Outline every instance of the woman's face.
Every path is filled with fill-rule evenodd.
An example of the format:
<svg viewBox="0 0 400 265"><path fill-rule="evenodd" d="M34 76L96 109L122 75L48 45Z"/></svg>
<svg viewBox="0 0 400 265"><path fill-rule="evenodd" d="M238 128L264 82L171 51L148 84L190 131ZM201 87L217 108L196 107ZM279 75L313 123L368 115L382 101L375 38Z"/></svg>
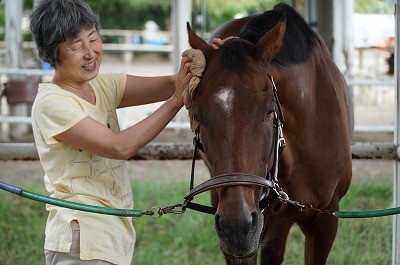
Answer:
<svg viewBox="0 0 400 265"><path fill-rule="evenodd" d="M72 84L80 84L91 80L97 76L102 58L102 43L101 38L96 29L94 28L88 30L82 30L75 39L69 39L59 45L58 51L62 62L56 64L56 74L65 81Z"/></svg>

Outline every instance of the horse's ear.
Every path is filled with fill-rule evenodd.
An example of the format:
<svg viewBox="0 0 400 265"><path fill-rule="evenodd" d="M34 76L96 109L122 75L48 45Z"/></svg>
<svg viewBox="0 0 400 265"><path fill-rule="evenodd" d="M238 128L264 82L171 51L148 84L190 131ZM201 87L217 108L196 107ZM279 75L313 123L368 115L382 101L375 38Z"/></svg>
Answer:
<svg viewBox="0 0 400 265"><path fill-rule="evenodd" d="M265 60L270 61L274 58L279 51L281 49L286 28L286 16L287 15L283 14L280 19L278 23L261 38L257 44L257 48L262 55Z"/></svg>
<svg viewBox="0 0 400 265"><path fill-rule="evenodd" d="M213 49L207 42L200 37L195 34L192 30L190 26L189 22L187 22L187 27L189 43L192 48L201 50L205 56L207 58L210 53Z"/></svg>

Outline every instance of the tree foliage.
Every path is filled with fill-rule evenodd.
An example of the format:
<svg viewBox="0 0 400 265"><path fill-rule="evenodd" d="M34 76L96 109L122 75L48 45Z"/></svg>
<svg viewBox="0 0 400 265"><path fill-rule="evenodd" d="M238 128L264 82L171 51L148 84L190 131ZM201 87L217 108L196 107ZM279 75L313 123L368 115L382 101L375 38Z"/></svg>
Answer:
<svg viewBox="0 0 400 265"><path fill-rule="evenodd" d="M395 2L395 0L356 0L354 1L355 11L356 13L367 14L394 14Z"/></svg>
<svg viewBox="0 0 400 265"><path fill-rule="evenodd" d="M112 29L142 29L146 21L151 20L155 21L159 25L161 29L165 30L169 27L170 9L170 1L148 0L87 0L93 9L100 15L102 27Z"/></svg>
<svg viewBox="0 0 400 265"><path fill-rule="evenodd" d="M101 23L103 28L118 29L142 29L146 20L153 20L159 25L161 30L170 30L170 13L172 0L86 0L101 17ZM193 5L193 16L194 18L201 13L200 8L201 3L205 2L207 9L206 15L207 19L206 30L211 31L224 22L231 19L237 14L249 14L270 9L278 2L285 2L291 4L293 0L196 0L191 0ZM354 0L355 12L360 13L377 13L394 14L394 8L395 0ZM0 27L4 27L5 23L5 14L4 9L6 0L0 0ZM24 0L24 10L28 14L33 5L34 0ZM295 0L300 7L304 6L304 0ZM196 27L196 20L191 22Z"/></svg>
<svg viewBox="0 0 400 265"><path fill-rule="evenodd" d="M234 18L236 14L237 15L241 15L252 14L258 12L262 12L270 9L276 4L280 2L291 3L291 0L255 0L251 1L245 0L207 0L206 3L207 12L206 13L206 22L207 20L206 29L208 32L212 31L219 25ZM193 16L199 15L201 13L200 11L202 0L193 0Z"/></svg>
<svg viewBox="0 0 400 265"><path fill-rule="evenodd" d="M153 20L164 30L170 30L171 1L147 0L87 0L94 10L100 14L102 26L104 28L135 29L141 29L147 20ZM235 1L229 0L192 0L193 12L193 18L200 14L201 4L205 2L207 7L206 18L207 23L206 27L207 31L211 31L222 23L232 19L237 14L250 14L271 9L276 3L281 2L291 3L291 0L254 0L250 1L246 0L239 0ZM191 24L196 24L194 20Z"/></svg>

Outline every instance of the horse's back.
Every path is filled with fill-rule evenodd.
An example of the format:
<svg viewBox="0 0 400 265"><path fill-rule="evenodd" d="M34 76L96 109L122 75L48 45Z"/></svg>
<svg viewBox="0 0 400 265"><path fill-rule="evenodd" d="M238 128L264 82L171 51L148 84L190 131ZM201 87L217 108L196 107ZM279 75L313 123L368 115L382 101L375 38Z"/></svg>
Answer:
<svg viewBox="0 0 400 265"><path fill-rule="evenodd" d="M223 24L218 27L213 33L210 38L210 42L213 38L219 38L224 39L232 36L236 36L241 28L250 20L255 17L259 15L260 14L252 14L254 15L247 16L242 18L234 19Z"/></svg>

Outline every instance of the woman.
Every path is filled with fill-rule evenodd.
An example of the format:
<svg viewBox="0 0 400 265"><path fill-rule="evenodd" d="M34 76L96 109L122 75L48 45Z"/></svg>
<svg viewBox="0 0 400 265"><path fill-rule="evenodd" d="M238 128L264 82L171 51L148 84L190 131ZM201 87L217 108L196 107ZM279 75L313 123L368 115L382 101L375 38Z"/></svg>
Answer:
<svg viewBox="0 0 400 265"><path fill-rule="evenodd" d="M173 76L150 77L142 77L123 74L99 74L99 69L102 59L102 42L99 32L99 18L83 0L43 0L34 9L31 19L31 30L41 58L55 67L55 73L50 83L41 83L32 110L32 124L36 145L45 174L45 185L52 197L87 204L119 208L133 208L133 198L125 160L156 137L182 107L182 94L192 76L189 70L191 64L186 56L182 58L179 72ZM95 214L47 205L49 213L45 233L45 247L46 264L130 264L135 244L135 232L131 218ZM115 109L125 107L151 103L165 100L165 103L150 116L130 128L120 131Z"/></svg>

